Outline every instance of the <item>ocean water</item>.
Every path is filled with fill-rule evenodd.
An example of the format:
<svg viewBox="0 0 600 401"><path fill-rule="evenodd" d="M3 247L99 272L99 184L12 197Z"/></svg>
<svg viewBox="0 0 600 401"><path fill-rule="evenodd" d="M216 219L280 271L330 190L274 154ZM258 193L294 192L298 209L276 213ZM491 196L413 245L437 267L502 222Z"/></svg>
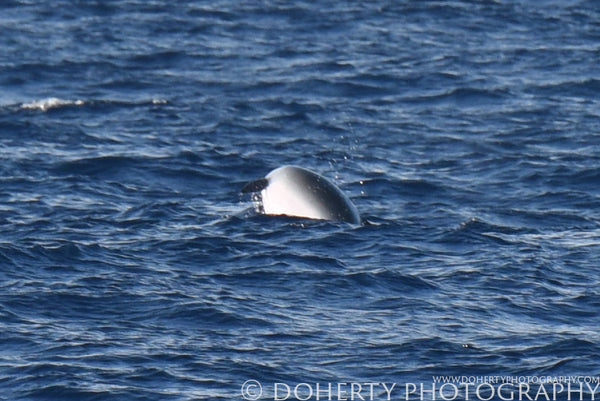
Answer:
<svg viewBox="0 0 600 401"><path fill-rule="evenodd" d="M600 371L600 3L593 1L247 1L64 1L3 0L0 7L0 400L120 400L367 399L502 399L498 382L480 389L456 384L459 394L430 392L405 394L408 382L432 390L435 376L452 375L477 384L502 376L526 379L537 392L544 377L568 386L565 377L598 378ZM257 215L249 198L239 193L244 184L288 163L309 168L332 180L351 198L363 217L363 225ZM552 392L536 399L594 399L593 382L580 393ZM397 383L390 398L381 383ZM513 399L528 399L511 387ZM334 382L332 394L321 391Z"/></svg>

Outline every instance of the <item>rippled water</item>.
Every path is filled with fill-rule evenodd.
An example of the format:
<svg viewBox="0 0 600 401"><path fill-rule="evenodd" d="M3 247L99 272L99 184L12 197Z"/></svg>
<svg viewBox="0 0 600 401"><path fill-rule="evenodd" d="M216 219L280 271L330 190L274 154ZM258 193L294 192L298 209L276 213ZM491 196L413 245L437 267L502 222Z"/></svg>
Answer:
<svg viewBox="0 0 600 401"><path fill-rule="evenodd" d="M595 1L492 2L336 2L182 1L33 2L13 0L0 6L0 399L131 400L243 399L239 387L250 378L263 383L263 399L273 399L274 383L383 382L431 384L432 376L600 376L599 294L600 220L600 7ZM308 167L335 182L353 201L367 224L359 225L256 215L249 198L240 194L243 185L286 163Z"/></svg>

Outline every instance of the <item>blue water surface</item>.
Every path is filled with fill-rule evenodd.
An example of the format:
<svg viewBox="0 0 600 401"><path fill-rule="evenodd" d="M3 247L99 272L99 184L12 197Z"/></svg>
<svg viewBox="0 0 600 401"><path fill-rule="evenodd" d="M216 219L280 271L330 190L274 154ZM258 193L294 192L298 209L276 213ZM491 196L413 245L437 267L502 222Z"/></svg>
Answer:
<svg viewBox="0 0 600 401"><path fill-rule="evenodd" d="M274 399L274 383L383 382L429 384L436 375L477 376L600 376L600 3L593 1L294 1L65 1L2 0L0 6L0 400L242 400L241 384L253 378L263 384L263 399ZM366 223L361 225L258 215L241 187L286 163L310 168L336 183L354 202ZM379 389L375 399L387 399Z"/></svg>

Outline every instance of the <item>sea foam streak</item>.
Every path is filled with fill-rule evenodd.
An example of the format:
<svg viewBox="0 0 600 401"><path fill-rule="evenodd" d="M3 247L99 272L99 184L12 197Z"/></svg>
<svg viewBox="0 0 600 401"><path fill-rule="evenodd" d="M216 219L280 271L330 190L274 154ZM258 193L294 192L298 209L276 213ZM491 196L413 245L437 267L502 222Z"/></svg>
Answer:
<svg viewBox="0 0 600 401"><path fill-rule="evenodd" d="M22 104L21 109L38 109L45 112L51 109L66 106L80 106L86 103L82 100L65 100L54 97L38 100L31 102Z"/></svg>

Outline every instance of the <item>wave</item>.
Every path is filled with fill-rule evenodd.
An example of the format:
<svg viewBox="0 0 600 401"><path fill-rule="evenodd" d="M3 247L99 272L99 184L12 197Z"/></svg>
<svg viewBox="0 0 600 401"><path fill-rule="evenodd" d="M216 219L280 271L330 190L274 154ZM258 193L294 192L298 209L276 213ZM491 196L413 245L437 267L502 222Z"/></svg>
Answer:
<svg viewBox="0 0 600 401"><path fill-rule="evenodd" d="M72 108L85 106L91 110L106 110L107 107L134 107L152 105L164 105L170 102L166 99L159 97L134 101L111 99L104 100L102 99L63 99L56 97L48 97L50 98L38 99L29 102L19 103L18 108L22 110L35 110L44 112L48 112L52 110Z"/></svg>
<svg viewBox="0 0 600 401"><path fill-rule="evenodd" d="M112 155L114 156L103 156L78 159L70 161L63 161L56 164L53 169L55 173L63 174L90 175L95 175L110 172L119 172L126 168L130 168L140 160L134 157L122 156Z"/></svg>
<svg viewBox="0 0 600 401"><path fill-rule="evenodd" d="M37 100L27 103L23 103L21 106L22 109L31 110L39 110L45 112L49 110L69 106L83 106L85 103L85 101L80 99L74 100L66 100L54 97L45 99Z"/></svg>
<svg viewBox="0 0 600 401"><path fill-rule="evenodd" d="M563 97L565 96L578 97L586 99L595 97L600 89L600 79L589 78L588 79L561 81L555 82L529 87L527 91L534 93L547 96L552 96L554 95Z"/></svg>

